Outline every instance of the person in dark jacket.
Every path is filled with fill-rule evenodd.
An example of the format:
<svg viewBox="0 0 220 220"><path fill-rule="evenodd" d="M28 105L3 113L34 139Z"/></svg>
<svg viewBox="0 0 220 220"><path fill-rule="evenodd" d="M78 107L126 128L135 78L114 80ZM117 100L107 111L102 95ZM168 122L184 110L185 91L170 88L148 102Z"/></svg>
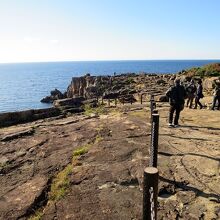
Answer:
<svg viewBox="0 0 220 220"><path fill-rule="evenodd" d="M195 101L195 105L194 109L197 109L197 105L201 106L200 107L201 110L203 107L203 106L200 101L200 99L204 97L203 92L202 80L200 79L198 82L198 84L196 94Z"/></svg>
<svg viewBox="0 0 220 220"><path fill-rule="evenodd" d="M217 100L218 102L218 104L217 109L220 110L220 77L218 81L216 80L214 80L214 93L212 107L211 109L214 110L216 105Z"/></svg>
<svg viewBox="0 0 220 220"><path fill-rule="evenodd" d="M184 86L180 85L180 79L176 79L175 81L175 85L170 88L169 89L166 93L166 97L167 95L169 98L170 105L169 114L169 127L178 127L179 125L178 121L179 121L180 112L183 110L186 96L186 92ZM173 117L175 111L174 125L173 122Z"/></svg>
<svg viewBox="0 0 220 220"><path fill-rule="evenodd" d="M186 87L187 99L188 97L187 102L186 106L188 107L189 105L189 108L192 108L193 101L195 97L196 90L197 90L194 80L192 79L188 85Z"/></svg>

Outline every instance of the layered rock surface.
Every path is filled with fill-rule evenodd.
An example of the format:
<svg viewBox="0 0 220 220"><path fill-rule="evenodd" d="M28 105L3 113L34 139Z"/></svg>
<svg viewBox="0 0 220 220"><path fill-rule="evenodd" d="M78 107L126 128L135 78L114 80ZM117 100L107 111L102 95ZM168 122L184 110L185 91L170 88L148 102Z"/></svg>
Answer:
<svg viewBox="0 0 220 220"><path fill-rule="evenodd" d="M43 220L55 219L142 219L142 174L149 161L150 129L150 121L149 106L145 101L143 105L138 104L119 106L117 108L109 109L107 114L93 117L77 115L61 119L49 119L0 129L0 185L0 219L29 219L36 209ZM220 128L219 111L211 112L207 110L197 110L187 109L182 112L181 123L182 127L175 129L168 128L166 120L169 106L165 103L161 103L157 106L160 114L160 128L158 166L160 176L159 183L159 190L158 219L203 219L207 220L220 218L220 187L219 169L220 155L219 144L220 140L219 135ZM65 194L57 200L50 199L52 181L68 166L72 167L67 176L69 183ZM86 147L88 151L73 160L73 152Z"/></svg>

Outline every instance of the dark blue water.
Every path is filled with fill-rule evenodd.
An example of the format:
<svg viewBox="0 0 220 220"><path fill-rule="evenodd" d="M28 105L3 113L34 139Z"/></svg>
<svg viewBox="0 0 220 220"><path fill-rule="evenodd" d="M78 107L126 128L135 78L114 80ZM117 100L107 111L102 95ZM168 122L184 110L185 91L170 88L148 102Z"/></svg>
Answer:
<svg viewBox="0 0 220 220"><path fill-rule="evenodd" d="M49 105L40 103L41 99L50 93L50 91L56 88L62 91L65 91L73 76L80 76L90 72L93 75L112 75L114 72L119 73L135 72L160 73L174 73L188 68L201 66L210 63L220 61L214 60L200 60L168 61L114 61L68 62L33 63L7 64L0 64L0 112L15 111L36 108L45 108Z"/></svg>

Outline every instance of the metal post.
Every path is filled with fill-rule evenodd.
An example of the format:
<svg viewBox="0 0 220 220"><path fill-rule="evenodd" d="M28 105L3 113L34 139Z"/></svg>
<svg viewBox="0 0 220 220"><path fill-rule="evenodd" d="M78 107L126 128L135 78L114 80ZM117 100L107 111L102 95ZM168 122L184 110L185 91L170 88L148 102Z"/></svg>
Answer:
<svg viewBox="0 0 220 220"><path fill-rule="evenodd" d="M159 128L159 114L152 114L152 121L151 134L151 138L150 155L150 162L149 166L156 167L157 167L157 160L158 148L158 144Z"/></svg>
<svg viewBox="0 0 220 220"><path fill-rule="evenodd" d="M108 107L110 107L110 99L108 99Z"/></svg>
<svg viewBox="0 0 220 220"><path fill-rule="evenodd" d="M153 112L153 114L158 114L158 110L156 109L154 109Z"/></svg>
<svg viewBox="0 0 220 220"><path fill-rule="evenodd" d="M143 97L142 98L143 94L141 94L141 105L143 101L142 99Z"/></svg>
<svg viewBox="0 0 220 220"><path fill-rule="evenodd" d="M158 179L159 175L158 173L158 169L153 167L148 167L144 170L143 197L143 220L157 220L157 205L158 187Z"/></svg>

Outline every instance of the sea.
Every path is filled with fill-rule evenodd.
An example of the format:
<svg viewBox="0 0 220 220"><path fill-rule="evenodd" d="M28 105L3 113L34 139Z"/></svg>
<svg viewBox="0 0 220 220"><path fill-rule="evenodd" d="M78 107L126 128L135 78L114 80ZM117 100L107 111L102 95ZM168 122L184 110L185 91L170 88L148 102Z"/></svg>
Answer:
<svg viewBox="0 0 220 220"><path fill-rule="evenodd" d="M51 106L50 104L46 104L39 102L42 98L50 94L50 91L56 88L63 92L66 90L71 81L72 77L82 76L88 73L92 75L110 75L124 73L139 73L141 72L163 74L168 73L175 73L184 69L188 69L192 67L199 67L211 63L220 62L220 60L145 60L141 61L88 61L54 62L30 63L22 63L0 64L0 112L8 112L32 109L47 108Z"/></svg>

